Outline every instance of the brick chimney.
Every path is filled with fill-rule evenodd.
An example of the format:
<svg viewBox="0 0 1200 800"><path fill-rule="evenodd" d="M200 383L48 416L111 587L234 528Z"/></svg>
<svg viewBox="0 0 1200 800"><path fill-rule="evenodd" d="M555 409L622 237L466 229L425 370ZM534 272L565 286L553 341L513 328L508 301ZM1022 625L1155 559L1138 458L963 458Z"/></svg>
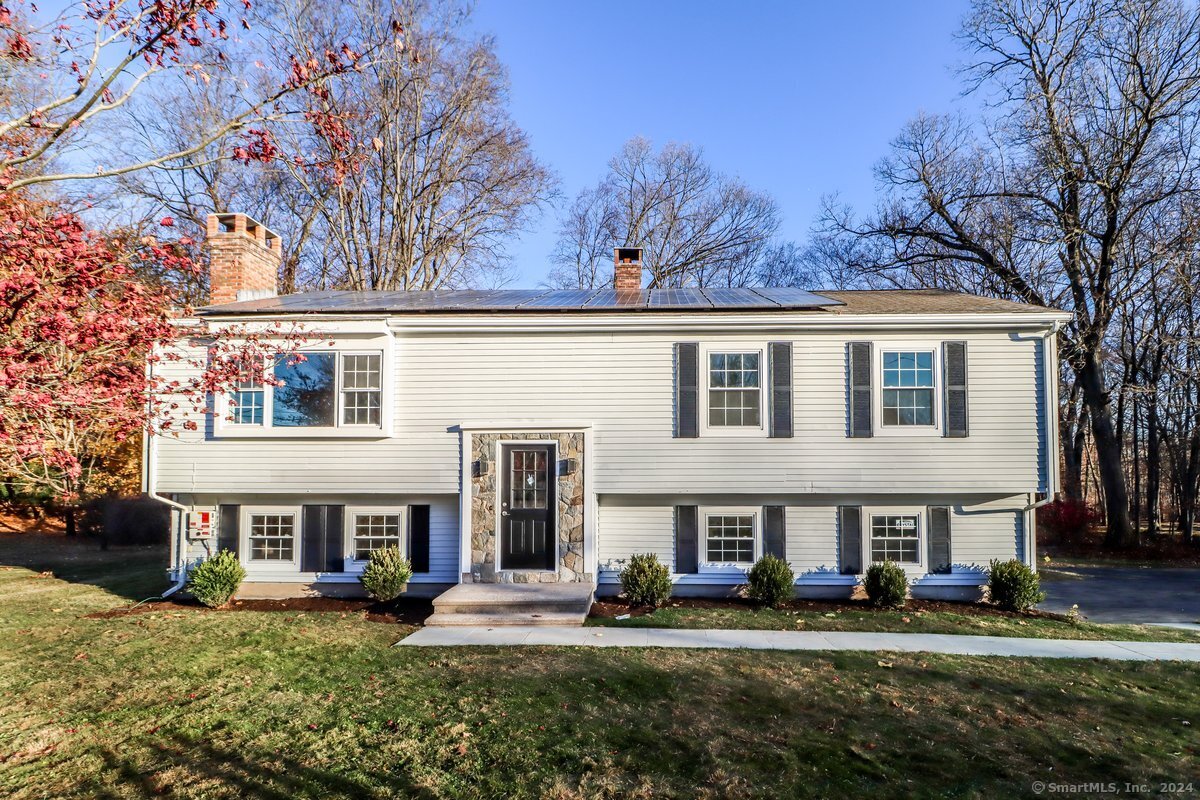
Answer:
<svg viewBox="0 0 1200 800"><path fill-rule="evenodd" d="M640 291L642 287L642 247L616 247L614 251L615 273L615 290L620 291Z"/></svg>
<svg viewBox="0 0 1200 800"><path fill-rule="evenodd" d="M245 214L237 213L209 214L207 221L207 244L210 254L210 304L214 305L276 296L277 292L277 276L281 261L281 241L279 236Z"/></svg>

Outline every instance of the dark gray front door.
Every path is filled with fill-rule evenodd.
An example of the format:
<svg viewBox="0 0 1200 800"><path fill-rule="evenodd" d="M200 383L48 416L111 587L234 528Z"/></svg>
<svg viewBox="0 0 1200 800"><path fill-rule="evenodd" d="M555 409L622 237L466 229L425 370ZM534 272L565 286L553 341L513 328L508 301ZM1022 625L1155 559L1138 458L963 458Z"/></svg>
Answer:
<svg viewBox="0 0 1200 800"><path fill-rule="evenodd" d="M525 569L556 570L556 501L554 471L554 445L502 445L502 480L500 502L501 526L499 567L503 570Z"/></svg>

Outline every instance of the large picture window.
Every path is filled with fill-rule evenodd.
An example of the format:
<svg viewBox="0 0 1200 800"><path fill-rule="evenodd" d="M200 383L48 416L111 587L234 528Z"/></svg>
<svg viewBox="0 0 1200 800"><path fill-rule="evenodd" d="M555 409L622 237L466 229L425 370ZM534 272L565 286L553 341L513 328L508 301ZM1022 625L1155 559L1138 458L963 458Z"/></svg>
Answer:
<svg viewBox="0 0 1200 800"><path fill-rule="evenodd" d="M295 551L295 513L251 513L249 519L250 561L294 561Z"/></svg>
<svg viewBox="0 0 1200 800"><path fill-rule="evenodd" d="M752 564L755 560L755 514L719 513L710 513L705 515L706 533L705 561L712 564Z"/></svg>
<svg viewBox="0 0 1200 800"><path fill-rule="evenodd" d="M919 564L919 528L920 514L873 514L871 518L871 536L870 540L871 560L876 563L888 560L901 564Z"/></svg>
<svg viewBox="0 0 1200 800"><path fill-rule="evenodd" d="M884 426L934 426L935 383L934 353L930 351L883 351L882 356L882 422Z"/></svg>
<svg viewBox="0 0 1200 800"><path fill-rule="evenodd" d="M708 357L708 427L761 427L761 353L757 351L746 352L709 352Z"/></svg>
<svg viewBox="0 0 1200 800"><path fill-rule="evenodd" d="M274 366L274 377L283 384L274 387L272 421L273 427L327 427L336 424L336 379L337 353L305 353L299 357L280 358Z"/></svg>
<svg viewBox="0 0 1200 800"><path fill-rule="evenodd" d="M357 353L353 352L323 351L280 356L267 366L276 381L265 382L250 369L232 388L227 397L227 408L222 420L231 429L257 427L263 429L296 429L379 428L384 425L383 356L380 352Z"/></svg>

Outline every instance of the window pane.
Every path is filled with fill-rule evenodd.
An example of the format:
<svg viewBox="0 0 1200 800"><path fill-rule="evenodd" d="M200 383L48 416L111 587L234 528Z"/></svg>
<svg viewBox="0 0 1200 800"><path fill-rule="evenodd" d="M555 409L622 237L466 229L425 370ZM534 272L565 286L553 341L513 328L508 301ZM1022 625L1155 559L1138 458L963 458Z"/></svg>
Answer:
<svg viewBox="0 0 1200 800"><path fill-rule="evenodd" d="M381 355L346 355L342 357L342 423L346 425L373 425L377 426L381 424Z"/></svg>
<svg viewBox="0 0 1200 800"><path fill-rule="evenodd" d="M710 353L708 420L710 426L760 426L760 357L758 352L744 353Z"/></svg>
<svg viewBox="0 0 1200 800"><path fill-rule="evenodd" d="M230 410L233 424L256 425L263 425L263 389L254 390L242 389L233 392L230 398Z"/></svg>
<svg viewBox="0 0 1200 800"><path fill-rule="evenodd" d="M272 424L277 427L309 427L332 426L336 424L335 372L337 355L333 353L304 353L304 360L291 363L292 358L281 358L275 365L274 376L285 384L274 388Z"/></svg>
<svg viewBox="0 0 1200 800"><path fill-rule="evenodd" d="M890 560L899 563L909 563L914 564L919 562L918 515L871 515L871 539L870 548L872 561Z"/></svg>
<svg viewBox="0 0 1200 800"><path fill-rule="evenodd" d="M356 514L354 521L354 559L359 560L368 560L373 550L393 546L402 548L400 514Z"/></svg>
<svg viewBox="0 0 1200 800"><path fill-rule="evenodd" d="M883 352L883 365L882 416L884 425L907 426L933 426L934 378L932 352L913 351L909 352Z"/></svg>
<svg viewBox="0 0 1200 800"><path fill-rule="evenodd" d="M754 515L708 515L706 523L706 561L713 563L752 563L754 559Z"/></svg>
<svg viewBox="0 0 1200 800"><path fill-rule="evenodd" d="M294 557L294 514L251 514L250 519L250 559L256 561L292 561Z"/></svg>

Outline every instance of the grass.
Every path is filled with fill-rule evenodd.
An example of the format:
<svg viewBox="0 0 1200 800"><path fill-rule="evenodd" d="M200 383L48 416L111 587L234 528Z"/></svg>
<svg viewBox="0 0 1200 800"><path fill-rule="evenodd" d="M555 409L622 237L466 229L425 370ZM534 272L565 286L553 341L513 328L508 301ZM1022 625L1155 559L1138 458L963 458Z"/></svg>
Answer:
<svg viewBox="0 0 1200 800"><path fill-rule="evenodd" d="M1026 638L1182 642L1200 642L1200 632L1143 625L1102 624L1083 622L1074 623L1050 617L984 615L946 611L839 610L830 612L757 608L747 605L722 608L697 608L668 605L652 613L620 620L610 617L590 617L586 624L593 626L704 629L798 630L821 631L864 631L1005 636Z"/></svg>
<svg viewBox="0 0 1200 800"><path fill-rule="evenodd" d="M390 647L409 627L368 622L360 614L166 611L100 619L87 616L161 589L161 569L146 551L117 551L91 563L82 547L22 560L0 536L0 632L0 795L8 797L199 797L829 797L869 792L881 796L1031 796L1031 781L1177 781L1193 779L1200 750L1193 731L1200 722L1200 670L1194 665L863 654L544 648L407 649Z"/></svg>

